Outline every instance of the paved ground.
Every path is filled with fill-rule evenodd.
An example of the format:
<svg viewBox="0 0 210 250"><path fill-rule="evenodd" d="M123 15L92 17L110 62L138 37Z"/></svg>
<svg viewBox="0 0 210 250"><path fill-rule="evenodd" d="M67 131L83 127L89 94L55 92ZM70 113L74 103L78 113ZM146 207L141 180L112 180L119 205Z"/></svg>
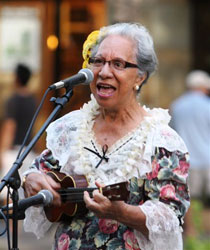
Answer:
<svg viewBox="0 0 210 250"><path fill-rule="evenodd" d="M20 221L18 222L19 226L18 241L18 246L19 250L51 250L51 246L53 239L53 231L47 234L47 235L48 236L43 239L37 240L37 239L34 235L34 234L24 232L22 226L22 221ZM0 237L0 250L7 250L8 248L7 239L7 235L5 235ZM4 226L4 225L1 219L0 226L0 231L1 233ZM11 237L12 239L12 234ZM12 249L12 244L11 247Z"/></svg>

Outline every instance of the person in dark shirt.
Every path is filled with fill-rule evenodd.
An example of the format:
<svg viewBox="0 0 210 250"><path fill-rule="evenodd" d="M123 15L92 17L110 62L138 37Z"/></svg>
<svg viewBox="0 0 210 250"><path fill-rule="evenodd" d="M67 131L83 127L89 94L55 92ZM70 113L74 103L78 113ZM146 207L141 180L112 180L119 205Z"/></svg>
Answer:
<svg viewBox="0 0 210 250"><path fill-rule="evenodd" d="M36 99L34 95L30 91L28 88L28 84L32 74L30 69L26 65L22 64L18 64L15 69L14 74L14 92L8 99L5 104L4 115L1 133L1 141L0 139L1 147L1 166L2 164L1 174L2 178L7 172L12 165L15 160L18 153L19 148L23 141L27 131L36 109ZM30 142L31 138L31 133L26 141L26 145ZM29 153L28 158L29 162L30 155ZM24 168L25 163L21 168ZM34 155L32 152L32 158Z"/></svg>

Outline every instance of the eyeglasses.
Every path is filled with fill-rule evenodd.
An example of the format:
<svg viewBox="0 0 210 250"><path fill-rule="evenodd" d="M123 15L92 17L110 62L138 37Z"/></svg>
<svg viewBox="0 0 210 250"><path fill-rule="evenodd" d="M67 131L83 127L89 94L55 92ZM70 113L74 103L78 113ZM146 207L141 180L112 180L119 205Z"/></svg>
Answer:
<svg viewBox="0 0 210 250"><path fill-rule="evenodd" d="M89 64L94 67L96 68L100 68L104 66L105 64L106 63L107 63L113 68L117 70L124 70L126 68L138 68L138 66L137 65L123 60L118 58L107 61L103 58L97 57L91 57L93 58L89 58Z"/></svg>

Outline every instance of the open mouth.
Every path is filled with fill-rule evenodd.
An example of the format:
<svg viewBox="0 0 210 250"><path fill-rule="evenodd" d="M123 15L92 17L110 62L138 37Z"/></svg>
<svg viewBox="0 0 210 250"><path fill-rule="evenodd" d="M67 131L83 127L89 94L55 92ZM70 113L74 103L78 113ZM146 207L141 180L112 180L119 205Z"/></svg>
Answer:
<svg viewBox="0 0 210 250"><path fill-rule="evenodd" d="M116 88L110 85L106 84L97 84L97 92L99 96L105 97L109 97L113 95L116 89Z"/></svg>

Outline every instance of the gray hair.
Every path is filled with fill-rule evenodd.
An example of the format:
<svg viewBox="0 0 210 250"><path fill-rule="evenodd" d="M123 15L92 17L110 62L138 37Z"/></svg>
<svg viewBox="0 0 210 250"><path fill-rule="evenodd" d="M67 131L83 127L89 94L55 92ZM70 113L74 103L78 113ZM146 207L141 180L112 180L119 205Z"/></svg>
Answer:
<svg viewBox="0 0 210 250"><path fill-rule="evenodd" d="M137 46L136 57L140 75L144 75L146 73L147 76L145 82L149 77L157 68L158 60L154 49L154 45L153 40L147 29L142 25L138 23L117 23L115 24L103 27L100 30L99 38L97 44L92 50L92 55L94 56L96 54L100 44L107 36L112 35L119 35L124 36L129 38L135 42Z"/></svg>
<svg viewBox="0 0 210 250"><path fill-rule="evenodd" d="M209 89L210 89L210 78L209 74L205 71L201 70L193 70L187 75L186 80L186 86L189 88L194 88L203 87Z"/></svg>

